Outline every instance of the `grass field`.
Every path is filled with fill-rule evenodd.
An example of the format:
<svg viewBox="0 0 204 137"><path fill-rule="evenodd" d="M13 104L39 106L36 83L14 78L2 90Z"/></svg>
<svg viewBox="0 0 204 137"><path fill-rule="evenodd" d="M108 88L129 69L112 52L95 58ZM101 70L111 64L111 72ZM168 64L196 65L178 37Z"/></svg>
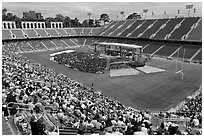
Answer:
<svg viewBox="0 0 204 137"><path fill-rule="evenodd" d="M45 52L27 53L23 54L30 59L32 59L41 64L45 65L50 68L54 69L56 72L64 74L71 78L81 82L85 85L90 86L93 82L94 86L94 90L101 90L103 94L112 98L120 101L126 105L141 110L147 108L153 111L166 110L182 101L190 94L200 87L202 80L202 66L196 64L184 63L184 79L182 80L179 74L175 75L175 70L176 62L164 59L154 58L147 63L148 65L166 70L165 72L152 74L147 74L141 73L137 76L129 76L110 78L108 72L101 74L94 74L86 73L75 71L66 67L50 61L49 62L50 54L57 52L58 51L43 51Z"/></svg>

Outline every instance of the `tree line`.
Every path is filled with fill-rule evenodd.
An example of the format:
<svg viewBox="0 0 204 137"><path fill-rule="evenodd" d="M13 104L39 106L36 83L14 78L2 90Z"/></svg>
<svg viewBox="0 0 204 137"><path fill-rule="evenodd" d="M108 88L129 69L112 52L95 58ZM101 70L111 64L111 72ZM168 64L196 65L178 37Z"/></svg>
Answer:
<svg viewBox="0 0 204 137"><path fill-rule="evenodd" d="M107 23L108 23L111 21L109 15L106 13L101 14L99 18L100 19L92 19L91 16L92 15L91 13L87 13L88 18L81 22L80 22L78 18L73 18L73 19L68 16L65 16L61 14L56 14L56 16L54 17L48 17L44 19L45 18L40 19L34 18L30 16L29 16L26 18L21 18L13 14L14 13L7 12L7 10L8 9L4 8L2 10L2 20L5 21L15 21L17 29L18 28L22 28L21 25L21 21L44 21L46 25L47 28L51 28L51 22L62 22L64 28L71 27L101 27L101 24L104 25ZM136 13L132 13L125 19L139 19L142 17Z"/></svg>

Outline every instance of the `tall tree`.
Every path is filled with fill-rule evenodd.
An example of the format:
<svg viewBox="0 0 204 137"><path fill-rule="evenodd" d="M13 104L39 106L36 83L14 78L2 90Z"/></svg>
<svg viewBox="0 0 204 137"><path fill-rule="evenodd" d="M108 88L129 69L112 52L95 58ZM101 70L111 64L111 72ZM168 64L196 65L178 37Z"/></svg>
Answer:
<svg viewBox="0 0 204 137"><path fill-rule="evenodd" d="M100 15L100 21L101 19L104 23L105 26L105 23L110 21L110 19L108 15L109 14L104 13Z"/></svg>
<svg viewBox="0 0 204 137"><path fill-rule="evenodd" d="M136 13L133 13L129 15L126 19L141 19L141 15L140 15Z"/></svg>
<svg viewBox="0 0 204 137"><path fill-rule="evenodd" d="M46 18L45 19L45 24L47 28L51 28L51 22L54 22L56 20L52 17L48 17Z"/></svg>
<svg viewBox="0 0 204 137"><path fill-rule="evenodd" d="M66 16L65 15L63 22L63 27L67 27L65 28L70 27L71 27L71 21L70 17Z"/></svg>
<svg viewBox="0 0 204 137"><path fill-rule="evenodd" d="M65 17L61 14L57 14L55 18L55 21L59 22L63 22L64 18Z"/></svg>
<svg viewBox="0 0 204 137"><path fill-rule="evenodd" d="M85 19L82 24L82 27L89 27L89 23L87 19Z"/></svg>

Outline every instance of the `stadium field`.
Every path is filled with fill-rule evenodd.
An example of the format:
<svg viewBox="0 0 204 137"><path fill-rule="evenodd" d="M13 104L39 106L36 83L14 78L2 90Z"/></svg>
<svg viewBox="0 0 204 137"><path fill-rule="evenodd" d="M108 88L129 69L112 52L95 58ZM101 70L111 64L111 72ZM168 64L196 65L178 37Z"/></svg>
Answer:
<svg viewBox="0 0 204 137"><path fill-rule="evenodd" d="M94 86L94 90L100 90L104 95L117 100L128 106L141 110L147 108L152 111L167 110L173 106L184 100L187 96L191 94L200 87L202 80L202 66L197 64L184 63L184 78L182 81L180 74L175 75L175 70L176 62L174 61L164 59L154 58L147 63L147 65L159 68L166 70L166 71L161 73L147 74L141 73L136 76L130 76L118 77L110 78L108 71L103 74L97 74L85 73L73 70L66 67L53 62L49 60L51 54L57 52L57 50L53 51L48 51L29 53L23 53L26 57L55 70L57 72L66 75L70 78L77 80L90 87L93 82Z"/></svg>

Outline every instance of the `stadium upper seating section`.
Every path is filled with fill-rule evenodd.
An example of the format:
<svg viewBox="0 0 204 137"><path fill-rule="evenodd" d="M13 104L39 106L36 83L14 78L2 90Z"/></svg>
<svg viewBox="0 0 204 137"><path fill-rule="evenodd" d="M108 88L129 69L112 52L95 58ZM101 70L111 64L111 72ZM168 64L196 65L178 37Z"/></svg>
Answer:
<svg viewBox="0 0 204 137"><path fill-rule="evenodd" d="M82 34L83 28L74 28L74 30L78 36L81 36Z"/></svg>
<svg viewBox="0 0 204 137"><path fill-rule="evenodd" d="M184 18L186 19L182 22L178 28L174 30L168 39L178 40L182 40L182 37L189 32L193 24L194 24L201 18L199 17L191 17L189 18Z"/></svg>
<svg viewBox="0 0 204 137"><path fill-rule="evenodd" d="M82 31L82 36L89 36L91 33L91 28L83 28Z"/></svg>
<svg viewBox="0 0 204 137"><path fill-rule="evenodd" d="M131 32L144 22L144 20L136 20L136 22L135 22L129 27L125 30L119 35L117 36L120 37L126 37L131 34Z"/></svg>
<svg viewBox="0 0 204 137"><path fill-rule="evenodd" d="M106 32L101 35L105 36L109 36L110 35L120 27L124 25L123 24L126 22L124 21L118 21L118 23L117 23L112 27L110 28L106 31L104 31Z"/></svg>
<svg viewBox="0 0 204 137"><path fill-rule="evenodd" d="M185 40L188 41L202 41L202 19L199 20L199 21L190 32L187 36Z"/></svg>
<svg viewBox="0 0 204 137"><path fill-rule="evenodd" d="M59 37L60 36L55 29L51 28L48 28L44 30L47 31L48 34L53 37Z"/></svg>
<svg viewBox="0 0 204 137"><path fill-rule="evenodd" d="M140 25L142 26L139 26L131 33L132 34L126 37L130 37L134 38L139 37L139 35L143 33L148 27L154 24L156 20L144 20L146 21L142 24Z"/></svg>
<svg viewBox="0 0 204 137"><path fill-rule="evenodd" d="M28 34L26 35L30 38L37 38L38 36L35 30L33 29L25 29L23 30L25 34Z"/></svg>
<svg viewBox="0 0 204 137"><path fill-rule="evenodd" d="M91 33L90 31L91 34L89 35L95 35L99 32L101 28L91 28Z"/></svg>
<svg viewBox="0 0 204 137"><path fill-rule="evenodd" d="M64 36L68 36L67 32L63 29L57 28L56 31L57 31L59 35Z"/></svg>
<svg viewBox="0 0 204 137"><path fill-rule="evenodd" d="M12 29L11 31L13 35L14 35L16 39L24 39L25 38L25 34L23 33L21 29L14 29L16 30Z"/></svg>
<svg viewBox="0 0 204 137"><path fill-rule="evenodd" d="M109 35L110 36L115 37L124 30L136 20L127 20L124 24L120 26L114 31L112 31L114 32Z"/></svg>
<svg viewBox="0 0 204 137"><path fill-rule="evenodd" d="M44 29L35 29L36 31L40 36L41 37L49 37L47 33Z"/></svg>
<svg viewBox="0 0 204 137"><path fill-rule="evenodd" d="M12 38L11 35L12 35L10 31L11 30L6 29L3 29L2 32L2 39L11 39Z"/></svg>
<svg viewBox="0 0 204 137"><path fill-rule="evenodd" d="M157 32L162 25L166 23L169 19L158 19L153 25L153 26L145 31L141 37L144 38L152 38L150 37L154 35L153 34Z"/></svg>
<svg viewBox="0 0 204 137"><path fill-rule="evenodd" d="M107 30L115 25L118 21L114 21L109 24L103 27L103 28L99 31L100 32L95 35L99 36Z"/></svg>
<svg viewBox="0 0 204 137"><path fill-rule="evenodd" d="M64 28L64 29L69 35L70 36L77 36L77 33L71 28Z"/></svg>

